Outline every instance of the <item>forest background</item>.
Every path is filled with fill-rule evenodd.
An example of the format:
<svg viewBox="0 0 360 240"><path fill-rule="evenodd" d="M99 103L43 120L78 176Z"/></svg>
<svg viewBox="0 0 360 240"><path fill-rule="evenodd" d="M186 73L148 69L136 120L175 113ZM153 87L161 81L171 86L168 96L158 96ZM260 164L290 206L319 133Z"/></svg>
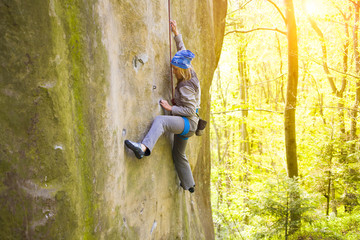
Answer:
<svg viewBox="0 0 360 240"><path fill-rule="evenodd" d="M212 173L211 177L212 205L216 238L221 239L360 239L360 208L358 204L360 181L358 108L360 96L360 62L358 49L359 1L347 0L293 0L293 10L289 0L229 0L224 43L219 65L215 72L211 90L211 137ZM296 171L289 175L289 162L285 138L287 102L289 98L289 81L295 84L297 91L290 96L295 96L296 105L292 109L294 113L293 123L296 140L292 148ZM294 69L289 60L295 56L298 60L298 77L294 83L288 73ZM293 25L289 24L291 15L295 16L297 38L288 38ZM297 53L288 54L289 43L298 45Z"/></svg>

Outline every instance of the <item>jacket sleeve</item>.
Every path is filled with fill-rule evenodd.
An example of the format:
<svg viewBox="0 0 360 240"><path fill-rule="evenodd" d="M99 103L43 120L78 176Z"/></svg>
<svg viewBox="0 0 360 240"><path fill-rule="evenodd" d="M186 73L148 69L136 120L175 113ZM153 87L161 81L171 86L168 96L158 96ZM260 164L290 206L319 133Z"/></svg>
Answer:
<svg viewBox="0 0 360 240"><path fill-rule="evenodd" d="M182 39L182 35L180 34L178 34L178 35L174 37L176 43L177 51L183 50L187 50L186 49Z"/></svg>
<svg viewBox="0 0 360 240"><path fill-rule="evenodd" d="M172 106L172 114L176 116L182 116L186 117L195 116L196 114L196 102L195 91L193 88L186 86L184 86L179 89L181 96L181 102L184 103L183 106Z"/></svg>

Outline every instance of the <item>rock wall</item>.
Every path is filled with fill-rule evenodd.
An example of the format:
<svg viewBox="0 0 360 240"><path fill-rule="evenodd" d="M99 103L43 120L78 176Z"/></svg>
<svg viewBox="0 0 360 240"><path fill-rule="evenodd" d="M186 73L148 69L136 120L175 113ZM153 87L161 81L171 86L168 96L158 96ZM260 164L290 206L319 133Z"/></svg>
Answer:
<svg viewBox="0 0 360 240"><path fill-rule="evenodd" d="M146 0L142 1L120 0L1 0L0 5L0 227L0 239L214 239L210 200L210 168L209 135L190 138L187 153L193 169L197 191L193 194L181 190L171 157L171 136L167 135L160 138L151 156L140 160L124 148L124 139L141 140L149 128L154 117L164 113L157 102L161 99L170 99L168 21L167 0ZM209 88L221 49L227 0L171 0L171 17L176 20L186 46L196 54L193 64L202 84L202 98L201 115L209 120Z"/></svg>

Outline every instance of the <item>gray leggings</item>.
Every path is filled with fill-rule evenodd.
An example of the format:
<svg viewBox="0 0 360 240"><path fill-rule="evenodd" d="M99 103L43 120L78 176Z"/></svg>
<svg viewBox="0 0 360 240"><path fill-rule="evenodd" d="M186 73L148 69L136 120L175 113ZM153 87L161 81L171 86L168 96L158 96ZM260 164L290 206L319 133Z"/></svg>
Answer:
<svg viewBox="0 0 360 240"><path fill-rule="evenodd" d="M191 137L194 133L194 131L191 131L193 127L192 125L189 133L184 136L178 135L183 132L184 128L184 119L179 116L173 116L161 115L156 117L149 131L145 137L142 142L148 149L145 155L150 155L153 148L158 139L165 131L170 132L174 134L174 142L172 152L173 159L175 167L183 188L187 190L195 185L189 162L186 157L185 152L187 141L186 137Z"/></svg>

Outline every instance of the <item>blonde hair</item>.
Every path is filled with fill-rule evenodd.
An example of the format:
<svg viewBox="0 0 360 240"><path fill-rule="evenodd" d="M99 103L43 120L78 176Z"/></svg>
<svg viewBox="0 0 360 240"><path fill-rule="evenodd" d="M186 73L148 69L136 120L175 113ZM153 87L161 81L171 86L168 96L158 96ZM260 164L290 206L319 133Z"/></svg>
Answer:
<svg viewBox="0 0 360 240"><path fill-rule="evenodd" d="M177 66L172 65L173 69L173 74L174 72L176 79L177 77L178 82L180 82L184 80L186 81L191 79L192 76L191 73L190 69L192 68L185 69L177 67Z"/></svg>

